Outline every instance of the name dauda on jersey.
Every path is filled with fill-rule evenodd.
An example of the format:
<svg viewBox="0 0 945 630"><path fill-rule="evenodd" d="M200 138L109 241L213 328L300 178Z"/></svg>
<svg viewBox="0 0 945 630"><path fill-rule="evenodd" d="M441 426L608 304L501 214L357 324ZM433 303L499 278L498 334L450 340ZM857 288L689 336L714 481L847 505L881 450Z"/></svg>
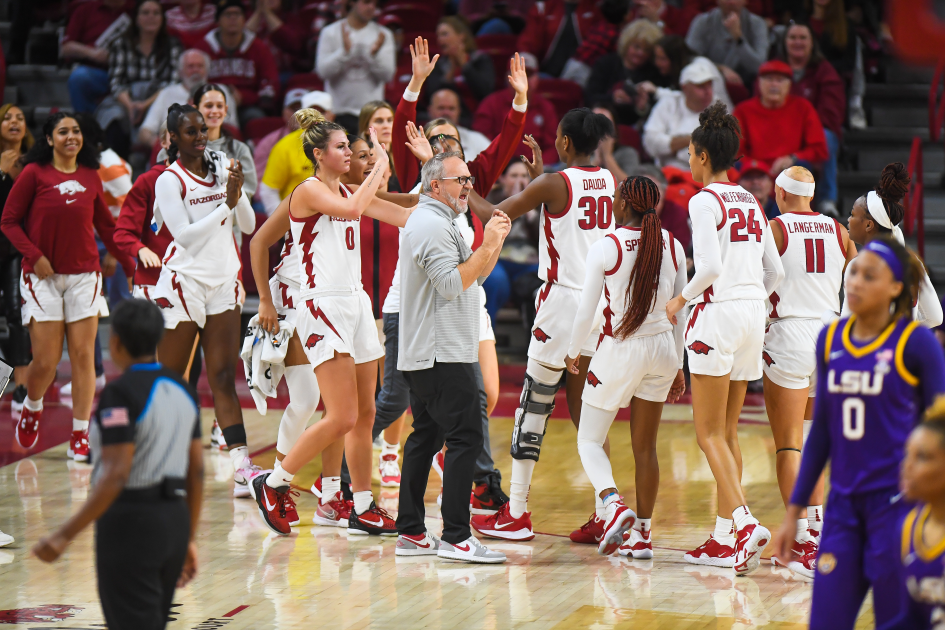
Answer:
<svg viewBox="0 0 945 630"><path fill-rule="evenodd" d="M607 189L607 184L603 178L595 178L591 179L583 179L583 188L585 191L590 190L603 190Z"/></svg>

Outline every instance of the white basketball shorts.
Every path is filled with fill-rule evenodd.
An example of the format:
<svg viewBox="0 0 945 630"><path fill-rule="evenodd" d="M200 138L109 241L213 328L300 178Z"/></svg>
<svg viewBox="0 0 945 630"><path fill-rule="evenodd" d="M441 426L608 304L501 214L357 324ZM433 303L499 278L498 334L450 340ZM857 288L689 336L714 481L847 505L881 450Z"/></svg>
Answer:
<svg viewBox="0 0 945 630"><path fill-rule="evenodd" d="M580 290L546 282L539 291L536 301L536 318L531 331L531 337L527 356L552 369L564 369L574 321L576 317L581 294ZM582 356L594 356L600 337L601 312L598 312L594 327L582 346L581 352Z"/></svg>
<svg viewBox="0 0 945 630"><path fill-rule="evenodd" d="M239 307L239 283L236 276L219 285L212 287L171 270L163 268L157 284L151 292L153 302L162 309L166 329L175 329L180 322L195 322L201 329L205 327L207 316L224 313Z"/></svg>
<svg viewBox="0 0 945 630"><path fill-rule="evenodd" d="M762 377L762 350L766 318L764 300L732 300L719 302L697 304L689 314L685 337L690 373L711 376L721 376L729 374L732 381L752 381Z"/></svg>
<svg viewBox="0 0 945 630"><path fill-rule="evenodd" d="M297 325L297 309L299 305L299 289L298 285L286 281L277 275L270 279L269 285L274 307L280 318L294 327Z"/></svg>
<svg viewBox="0 0 945 630"><path fill-rule="evenodd" d="M764 374L775 384L788 389L808 389L810 398L815 395L816 381L814 377L816 366L816 350L817 338L824 326L820 319L789 318L772 321L766 329L762 356Z"/></svg>
<svg viewBox="0 0 945 630"><path fill-rule="evenodd" d="M583 402L595 407L610 411L629 406L632 397L654 402L665 402L671 386L679 368L679 360L672 330L654 335L618 341L609 335L604 337L591 361L582 396Z"/></svg>
<svg viewBox="0 0 945 630"><path fill-rule="evenodd" d="M100 272L89 272L77 274L53 274L42 281L33 273L28 274L24 272L21 276L20 285L22 322L25 327L33 320L38 322L59 321L70 323L82 320L96 315L102 317L107 316L109 312L104 294L103 279Z"/></svg>
<svg viewBox="0 0 945 630"><path fill-rule="evenodd" d="M364 291L353 294L316 297L305 301L297 310L296 330L311 365L315 367L334 357L335 352L351 355L357 365L382 358L385 352L379 341L371 307L370 299Z"/></svg>
<svg viewBox="0 0 945 630"><path fill-rule="evenodd" d="M144 299L153 302L154 300L154 295L155 285L140 285L134 284L132 291L132 297L136 299Z"/></svg>

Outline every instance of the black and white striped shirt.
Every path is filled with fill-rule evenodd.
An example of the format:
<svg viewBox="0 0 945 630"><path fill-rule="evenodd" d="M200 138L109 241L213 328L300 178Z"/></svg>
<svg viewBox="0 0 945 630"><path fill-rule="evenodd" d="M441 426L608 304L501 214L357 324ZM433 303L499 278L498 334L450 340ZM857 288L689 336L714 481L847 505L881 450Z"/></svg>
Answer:
<svg viewBox="0 0 945 630"><path fill-rule="evenodd" d="M160 50L156 44L148 56L143 55L136 44L126 37L120 37L109 45L109 78L112 95L131 90L132 83L149 82L148 96L171 84L179 82L178 61L182 49L180 43L176 38L170 37L165 50Z"/></svg>

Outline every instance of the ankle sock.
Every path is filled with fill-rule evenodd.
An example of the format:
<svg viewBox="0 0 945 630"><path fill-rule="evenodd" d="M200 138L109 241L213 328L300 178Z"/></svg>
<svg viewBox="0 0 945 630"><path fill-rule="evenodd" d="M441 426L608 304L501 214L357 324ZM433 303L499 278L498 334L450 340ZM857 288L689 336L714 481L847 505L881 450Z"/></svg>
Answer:
<svg viewBox="0 0 945 630"><path fill-rule="evenodd" d="M382 443L381 456L392 454L398 454L400 449L400 443L392 444L388 443L382 437Z"/></svg>
<svg viewBox="0 0 945 630"><path fill-rule="evenodd" d="M757 524L758 522L752 514L747 506L740 506L732 512L736 531L743 529L746 526L750 524Z"/></svg>
<svg viewBox="0 0 945 630"><path fill-rule="evenodd" d="M735 540L734 533L734 521L730 519L726 519L718 515L713 536L718 543L731 546L734 545Z"/></svg>
<svg viewBox="0 0 945 630"><path fill-rule="evenodd" d="M274 469L272 473L270 473L265 483L270 487L276 489L289 486L294 477L294 474L288 473L285 469L280 466L278 469Z"/></svg>
<svg viewBox="0 0 945 630"><path fill-rule="evenodd" d="M229 449L229 456L235 472L238 471L242 466L244 458L248 458L248 447L244 446L234 447Z"/></svg>
<svg viewBox="0 0 945 630"><path fill-rule="evenodd" d="M598 519L602 519L604 518L606 511L604 507L603 501L598 494L595 497L595 513Z"/></svg>
<svg viewBox="0 0 945 630"><path fill-rule="evenodd" d="M809 528L814 531L819 535L822 531L824 522L823 519L824 512L823 505L817 505L815 506L808 506L807 512Z"/></svg>
<svg viewBox="0 0 945 630"><path fill-rule="evenodd" d="M651 519L637 518L634 524L633 529L635 529L643 534L649 532L651 527Z"/></svg>
<svg viewBox="0 0 945 630"><path fill-rule="evenodd" d="M24 402L24 406L31 411L43 411L43 401L42 397L38 400L34 400L27 396Z"/></svg>
<svg viewBox="0 0 945 630"><path fill-rule="evenodd" d="M86 432L88 431L89 424L89 420L80 420L76 418L73 418L73 432L79 431Z"/></svg>
<svg viewBox="0 0 945 630"><path fill-rule="evenodd" d="M328 477L322 476L322 496L320 500L320 504L326 504L335 499L336 494L340 492L341 488L341 477Z"/></svg>
<svg viewBox="0 0 945 630"><path fill-rule="evenodd" d="M808 532L809 524L807 518L802 518L797 520L796 529L796 534L795 539L802 542L807 540L810 538L810 534Z"/></svg>
<svg viewBox="0 0 945 630"><path fill-rule="evenodd" d="M353 492L354 507L356 514L360 515L361 514L368 510L373 502L373 496L372 491L367 491ZM323 481L323 490L324 488L324 479Z"/></svg>

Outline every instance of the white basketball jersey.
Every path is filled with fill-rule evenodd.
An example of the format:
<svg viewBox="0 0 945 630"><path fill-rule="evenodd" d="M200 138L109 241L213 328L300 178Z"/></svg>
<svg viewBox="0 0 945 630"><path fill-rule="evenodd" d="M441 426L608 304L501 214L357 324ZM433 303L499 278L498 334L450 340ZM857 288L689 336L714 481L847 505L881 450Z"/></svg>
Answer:
<svg viewBox="0 0 945 630"><path fill-rule="evenodd" d="M298 250L292 236L291 225L290 223L290 230L285 234L283 246L280 257L280 263L274 268L274 275L278 276L283 281L297 288L300 284Z"/></svg>
<svg viewBox="0 0 945 630"><path fill-rule="evenodd" d="M778 289L769 296L771 306L769 320L792 317L820 319L826 310L840 314L839 294L841 287L846 256L839 224L835 219L814 212L784 214L774 219L781 226L784 241L780 253L785 276Z"/></svg>
<svg viewBox="0 0 945 630"><path fill-rule="evenodd" d="M612 209L615 186L614 176L607 170L599 167L571 167L559 172L568 186L568 202L564 210L555 215L549 214L547 206L543 206L540 214L539 277L545 281L580 290L584 283L586 258L591 245L607 234L613 232L613 216Z"/></svg>
<svg viewBox="0 0 945 630"><path fill-rule="evenodd" d="M700 207L709 209L714 213L722 260L722 272L709 288L692 301L696 303L746 299L764 300L768 297L763 286L764 274L762 260L764 252L764 244L768 229L767 218L754 196L739 185L726 182L715 182L705 187L690 199L690 210Z"/></svg>
<svg viewBox="0 0 945 630"><path fill-rule="evenodd" d="M603 335L612 336L619 327L627 310L627 292L630 279L640 245L641 228L618 226L615 231L604 238L613 239L618 249L618 259L614 268L605 271L604 295L605 299ZM668 230L662 229L663 254L655 303L641 327L634 333L633 337L645 337L672 330L674 325L666 318L665 310L666 303L673 298L676 277L679 263L686 264L681 246Z"/></svg>
<svg viewBox="0 0 945 630"><path fill-rule="evenodd" d="M214 230L212 234L199 248L189 251L173 240L169 245L163 263L168 269L190 277L210 286L218 286L239 274L241 263L233 232L233 213L231 212ZM227 177L225 169L221 174L219 165L216 173L210 172L208 180L201 180L181 165L180 161L175 161L161 174L160 178L172 178L180 183L182 202L192 224L205 218L227 201Z"/></svg>
<svg viewBox="0 0 945 630"><path fill-rule="evenodd" d="M289 209L292 238L299 250L298 262L300 283L300 296L302 300L324 295L347 295L362 291L359 220L347 220L320 214L299 218L292 214L291 199ZM340 189L344 197L350 196L350 191L342 184Z"/></svg>

